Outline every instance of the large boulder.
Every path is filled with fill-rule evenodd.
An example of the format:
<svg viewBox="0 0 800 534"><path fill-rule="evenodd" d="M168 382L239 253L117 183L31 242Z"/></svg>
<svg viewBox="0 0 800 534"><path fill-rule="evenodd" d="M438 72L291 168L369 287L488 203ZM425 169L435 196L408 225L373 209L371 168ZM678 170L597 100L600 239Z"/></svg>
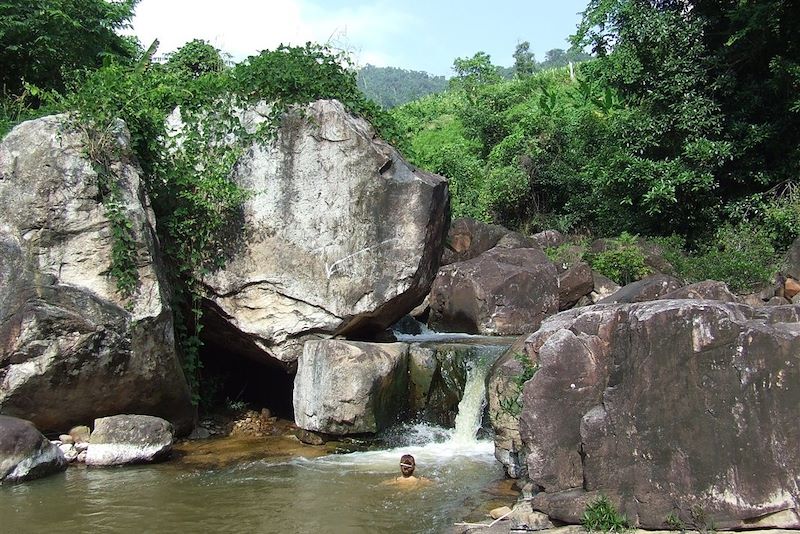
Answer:
<svg viewBox="0 0 800 534"><path fill-rule="evenodd" d="M447 265L458 262L470 260L495 247L502 238L511 231L499 225L489 224L470 218L466 217L453 220L450 225L447 236L447 245L442 256L442 265Z"/></svg>
<svg viewBox="0 0 800 534"><path fill-rule="evenodd" d="M253 359L292 367L301 353L304 340L335 334L364 337L389 327L423 300L438 269L448 223L448 191L446 179L411 167L394 148L376 137L375 130L365 121L347 113L340 102L323 100L284 116L273 143L253 145L237 164L232 180L251 194L243 205L242 220L243 234L231 239L234 252L223 269L204 277L209 315L229 332L223 344L236 347Z"/></svg>
<svg viewBox="0 0 800 534"><path fill-rule="evenodd" d="M659 299L687 299L710 300L716 300L726 302L739 302L739 298L731 292L725 283L711 280L704 281L688 285L675 290L659 297Z"/></svg>
<svg viewBox="0 0 800 534"><path fill-rule="evenodd" d="M340 340L318 340L306 342L303 353L299 360L294 385L293 397L295 421L298 427L315 432L337 435L375 433L396 422L399 415L407 407L408 387L408 345L404 343L388 343L382 344Z"/></svg>
<svg viewBox="0 0 800 534"><path fill-rule="evenodd" d="M594 288L594 281L592 269L585 262L580 262L571 266L563 272L558 275L559 297L559 310L564 310L573 307L581 298L590 294Z"/></svg>
<svg viewBox="0 0 800 534"><path fill-rule="evenodd" d="M537 373L524 384L519 425L530 480L543 491L532 500L535 508L563 522L579 522L586 503L604 493L638 526L662 529L671 515L696 528L800 527L798 480L800 473L800 428L797 417L800 406L800 306L764 308L715 301L665 300L636 304L597 306L564 312L548 320L526 342L526 354L539 365Z"/></svg>
<svg viewBox="0 0 800 534"><path fill-rule="evenodd" d="M558 277L556 268L539 248L508 249L497 247L473 259L445 266L439 272L431 289L429 325L436 330L491 335L518 335L537 328L544 318L558 311L559 299Z"/></svg>
<svg viewBox="0 0 800 534"><path fill-rule="evenodd" d="M0 482L19 482L45 476L66 469L68 463L60 449L54 445L42 435L30 421L7 416L0 415Z"/></svg>
<svg viewBox="0 0 800 534"><path fill-rule="evenodd" d="M71 130L64 116L51 116L20 124L0 142L0 269L0 412L28 419L43 430L60 430L102 415L131 411L163 416L187 432L191 428L194 412L175 348L172 315L159 266L153 216L130 151L130 137L123 123L117 123L112 139L118 158L111 161L111 178L117 191L116 206L128 228L138 285L130 298L122 297L109 273L115 248L114 228L101 201L100 177L85 154L89 147L83 135Z"/></svg>
<svg viewBox="0 0 800 534"><path fill-rule="evenodd" d="M660 274L658 275L653 275L626 285L610 295L597 301L597 304L628 303L634 303L655 300L684 286L678 279L667 275Z"/></svg>
<svg viewBox="0 0 800 534"><path fill-rule="evenodd" d="M800 237L797 237L786 253L785 266L784 272L789 276L795 280L800 281Z"/></svg>
<svg viewBox="0 0 800 534"><path fill-rule="evenodd" d="M157 417L141 415L117 415L94 420L94 430L91 435L86 457L86 464L94 466L108 466L132 464L150 463L165 459L172 449L174 434L173 426L167 421Z"/></svg>

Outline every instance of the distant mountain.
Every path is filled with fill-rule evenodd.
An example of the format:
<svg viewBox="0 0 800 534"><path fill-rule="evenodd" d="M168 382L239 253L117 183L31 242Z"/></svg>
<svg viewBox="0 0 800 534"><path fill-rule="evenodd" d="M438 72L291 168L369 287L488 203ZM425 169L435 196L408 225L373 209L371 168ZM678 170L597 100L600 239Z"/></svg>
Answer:
<svg viewBox="0 0 800 534"><path fill-rule="evenodd" d="M358 72L357 79L358 86L367 97L375 102L385 109L389 109L417 99L429 94L442 92L448 88L448 82L444 76L435 76L423 71L414 71L391 67L378 67L371 65L367 65Z"/></svg>

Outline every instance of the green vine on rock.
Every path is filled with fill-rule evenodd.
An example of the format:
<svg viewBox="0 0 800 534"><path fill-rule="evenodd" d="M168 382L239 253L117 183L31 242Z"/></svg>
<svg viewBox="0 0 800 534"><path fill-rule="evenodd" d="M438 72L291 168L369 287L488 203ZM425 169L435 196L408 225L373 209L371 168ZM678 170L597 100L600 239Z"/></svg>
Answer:
<svg viewBox="0 0 800 534"><path fill-rule="evenodd" d="M517 351L514 355L514 359L519 362L522 368L522 372L514 376L511 380L511 393L500 399L500 407L501 411L514 418L519 417L522 409L522 393L525 383L533 377L539 368L538 363L531 362L529 358L523 353Z"/></svg>

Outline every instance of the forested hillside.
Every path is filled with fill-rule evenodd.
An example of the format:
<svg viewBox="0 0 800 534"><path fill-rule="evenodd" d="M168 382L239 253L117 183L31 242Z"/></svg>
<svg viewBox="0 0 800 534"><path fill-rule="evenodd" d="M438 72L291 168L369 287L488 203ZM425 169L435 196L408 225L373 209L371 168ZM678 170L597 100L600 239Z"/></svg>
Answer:
<svg viewBox="0 0 800 534"><path fill-rule="evenodd" d="M454 216L470 216L531 232L551 228L591 235L633 234L668 237L667 243L677 252L684 248L692 254L683 260L688 277L726 279L742 290L768 278L786 247L800 232L800 192L797 188L800 153L800 48L795 28L800 21L800 6L776 0L719 7L718 3L699 1L646 2L593 0L572 40L575 46L591 48L598 59L580 64L573 78L567 69L552 69L503 80L485 53L455 61L451 91L418 100L392 111L410 138L410 156L418 165L451 178Z"/></svg>

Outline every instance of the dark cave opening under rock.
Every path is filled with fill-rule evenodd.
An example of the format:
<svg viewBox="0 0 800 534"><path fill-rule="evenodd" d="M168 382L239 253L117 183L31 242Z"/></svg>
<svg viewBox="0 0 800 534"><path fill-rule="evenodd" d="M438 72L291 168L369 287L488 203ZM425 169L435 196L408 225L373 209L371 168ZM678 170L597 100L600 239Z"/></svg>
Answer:
<svg viewBox="0 0 800 534"><path fill-rule="evenodd" d="M273 361L256 347L241 338L218 314L211 310L204 312L202 337L203 345L200 351L200 360L202 364L200 384L200 412L209 412L226 408L247 408L259 411L263 408L268 408L273 415L288 420L294 420L292 402L294 375L278 362Z"/></svg>

